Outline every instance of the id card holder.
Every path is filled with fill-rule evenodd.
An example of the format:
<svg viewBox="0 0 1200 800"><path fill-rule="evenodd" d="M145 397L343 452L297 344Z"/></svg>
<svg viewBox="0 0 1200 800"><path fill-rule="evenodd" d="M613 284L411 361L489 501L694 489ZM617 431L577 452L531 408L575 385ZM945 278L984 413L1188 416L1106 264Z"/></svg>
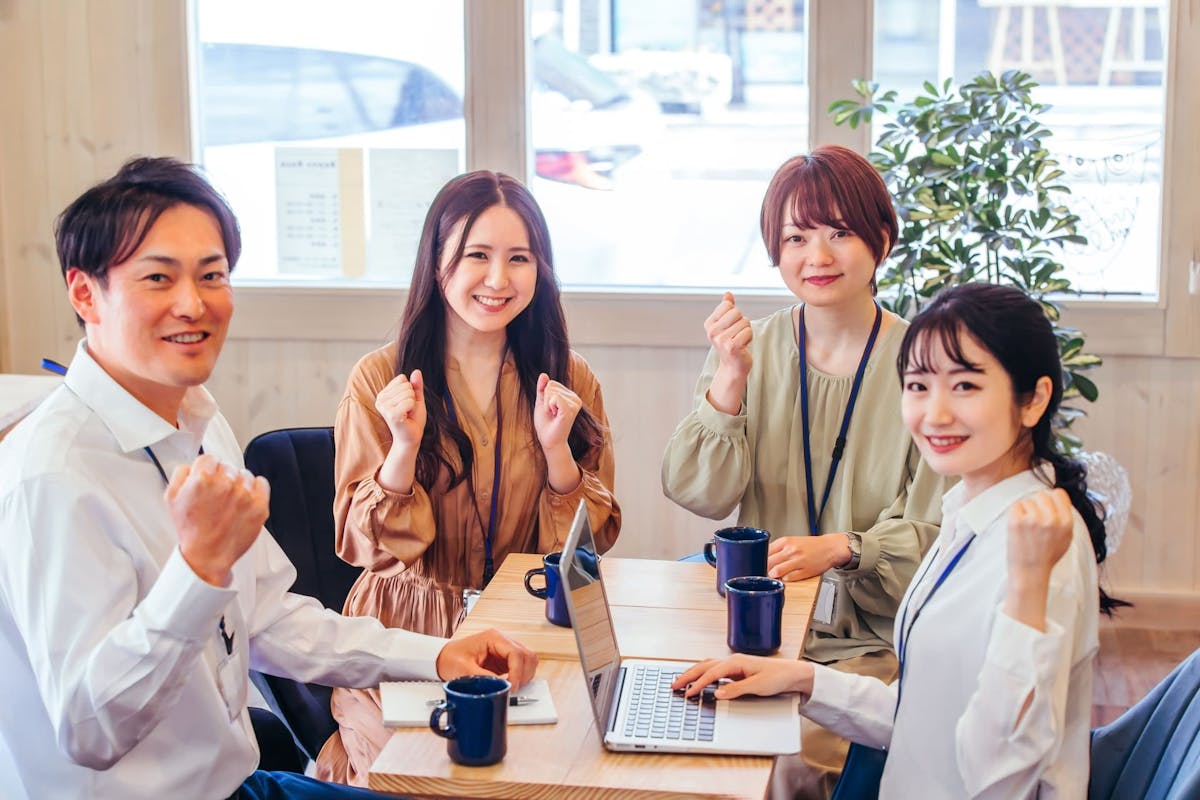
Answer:
<svg viewBox="0 0 1200 800"><path fill-rule="evenodd" d="M462 593L463 605L463 609L460 614L458 622L461 623L469 614L478 600L481 594L481 590L470 588L465 588Z"/></svg>
<svg viewBox="0 0 1200 800"><path fill-rule="evenodd" d="M232 654L221 653L218 661L216 677L218 689L225 703L230 722L236 720L246 706L248 691L248 667L236 649Z"/></svg>
<svg viewBox="0 0 1200 800"><path fill-rule="evenodd" d="M834 622L837 617L837 611L842 601L841 594L845 590L840 576L835 570L828 570L822 576L815 604L810 626L815 630L825 633L834 633Z"/></svg>

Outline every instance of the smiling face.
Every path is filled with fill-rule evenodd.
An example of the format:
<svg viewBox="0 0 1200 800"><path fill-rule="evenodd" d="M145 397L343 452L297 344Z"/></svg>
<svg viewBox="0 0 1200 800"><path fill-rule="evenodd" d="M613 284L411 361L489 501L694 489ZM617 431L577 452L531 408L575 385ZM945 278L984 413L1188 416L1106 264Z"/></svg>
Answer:
<svg viewBox="0 0 1200 800"><path fill-rule="evenodd" d="M804 303L819 307L836 307L863 301L873 297L872 282L876 268L875 258L866 242L848 227L825 225L804 227L787 218L780 230L779 268L785 284Z"/></svg>
<svg viewBox="0 0 1200 800"><path fill-rule="evenodd" d="M88 351L101 367L135 398L175 425L180 404L187 388L202 384L211 374L225 339L233 309L228 263L218 221L209 211L182 203L163 211L129 259L108 267L105 286L98 278L71 266L66 274L70 301L85 324Z"/></svg>
<svg viewBox="0 0 1200 800"><path fill-rule="evenodd" d="M1030 396L1017 399L1010 376L995 357L970 336L960 331L957 335L964 364L950 358L940 341L918 342L911 352L923 356L907 365L903 374L902 417L927 463L940 474L962 478L968 498L1030 467L1031 447L1028 429L1035 425L1047 408L1051 389L1050 377L1042 376Z"/></svg>
<svg viewBox="0 0 1200 800"><path fill-rule="evenodd" d="M457 224L444 249L439 274L448 311L446 316L449 337L503 336L507 327L533 300L537 279L537 262L530 245L528 232L522 219L516 211L504 205L494 205L479 214L471 228L467 231L461 257L455 265L450 263L458 249L463 222Z"/></svg>

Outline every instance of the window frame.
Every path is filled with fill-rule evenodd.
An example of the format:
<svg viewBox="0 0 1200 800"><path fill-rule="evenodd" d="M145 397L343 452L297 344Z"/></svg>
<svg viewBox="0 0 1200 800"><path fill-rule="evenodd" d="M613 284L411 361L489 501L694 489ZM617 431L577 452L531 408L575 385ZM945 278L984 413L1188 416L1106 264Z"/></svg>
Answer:
<svg viewBox="0 0 1200 800"><path fill-rule="evenodd" d="M1063 302L1065 322L1086 332L1089 350L1106 355L1200 356L1200 297L1187 294L1188 263L1198 258L1196 208L1200 207L1200 185L1187 178L1200 173L1200 153L1185 132L1200 125L1200 83L1180 80L1181 75L1200 74L1200 57L1188 43L1200 41L1200 21L1187 0L1169 0L1170 35L1166 82L1164 156L1157 297L1142 300L1078 297ZM529 138L528 88L530 79L529 10L527 0L463 0L467 61L464 105L467 169L486 167L526 177L533 162ZM229 334L233 339L374 340L394 332L408 290L379 286L297 285L271 281L252 281L235 287L239 311ZM699 322L711 311L717 292L614 287L610 290L565 289L563 296L574 345L627 345L657 347L704 346ZM847 0L833 14L827 4L809 0L809 42L826 43L826 48L809 47L810 103L810 142L840 142L864 152L870 147L870 131L834 127L823 110L845 94L850 78L870 73L873 44L874 0ZM794 300L781 286L779 291L741 290L738 300L750 316L761 316Z"/></svg>

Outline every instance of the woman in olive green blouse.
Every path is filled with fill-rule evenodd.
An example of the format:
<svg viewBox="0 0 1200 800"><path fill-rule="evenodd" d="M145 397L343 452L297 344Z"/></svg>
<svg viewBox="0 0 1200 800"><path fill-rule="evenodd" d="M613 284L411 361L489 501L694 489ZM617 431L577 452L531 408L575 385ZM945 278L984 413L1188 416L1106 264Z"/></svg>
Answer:
<svg viewBox="0 0 1200 800"><path fill-rule="evenodd" d="M695 408L678 426L667 447L662 466L663 492L678 504L702 516L720 520L738 508L738 523L770 531L769 574L787 581L824 576L804 656L839 669L893 680L897 669L891 638L896 608L926 548L937 537L944 480L925 466L900 417L900 388L894 369L906 322L877 306L874 274L898 235L896 216L883 181L868 161L846 148L830 146L789 160L777 171L765 195L760 221L764 242L783 279L800 303L753 322L744 317L728 291L704 324L712 348L697 384ZM827 797L840 772L848 743L805 720L801 759L781 760L775 784L804 797Z"/></svg>

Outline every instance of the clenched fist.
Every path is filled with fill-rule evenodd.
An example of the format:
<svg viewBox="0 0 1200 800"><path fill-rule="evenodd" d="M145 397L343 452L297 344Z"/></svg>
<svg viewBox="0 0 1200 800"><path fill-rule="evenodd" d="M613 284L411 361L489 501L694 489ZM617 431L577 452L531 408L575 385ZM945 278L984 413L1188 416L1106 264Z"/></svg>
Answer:
<svg viewBox="0 0 1200 800"><path fill-rule="evenodd" d="M562 384L549 378L548 374L542 373L538 380L533 419L535 431L543 450L548 452L567 443L569 435L575 420L582 406L582 402L578 395Z"/></svg>
<svg viewBox="0 0 1200 800"><path fill-rule="evenodd" d="M1014 504L1009 513L1007 546L1008 582L1004 611L1010 617L1039 631L1045 631L1050 579L1053 568L1069 548L1073 534L1074 518L1070 499L1062 488L1037 493Z"/></svg>
<svg viewBox="0 0 1200 800"><path fill-rule="evenodd" d="M750 322L736 306L732 292L725 292L721 301L705 321L704 326L707 337L713 347L717 352L721 366L730 369L733 375L739 375L743 378L749 374L752 364L752 357L748 349L753 336Z"/></svg>
<svg viewBox="0 0 1200 800"><path fill-rule="evenodd" d="M174 470L165 493L166 506L178 532L180 550L186 562L201 579L216 586L228 586L233 565L253 544L268 517L269 487L265 479L223 463L211 455L203 454L190 465L181 465Z"/></svg>
<svg viewBox="0 0 1200 800"><path fill-rule="evenodd" d="M1019 574L1039 578L1049 575L1054 566L1066 552L1071 542L1074 522L1071 500L1062 488L1042 492L1017 502L1010 510L1008 521L1008 561L1010 574Z"/></svg>
<svg viewBox="0 0 1200 800"><path fill-rule="evenodd" d="M732 415L739 413L753 359L749 349L753 334L750 322L736 306L733 294L726 291L721 301L704 322L705 332L718 357L718 367L706 395L709 402L716 410Z"/></svg>
<svg viewBox="0 0 1200 800"><path fill-rule="evenodd" d="M426 408L424 400L424 384L420 370L412 370L411 377L399 373L380 391L375 400L375 408L383 418L392 434L394 444L414 449L419 447L426 421Z"/></svg>

